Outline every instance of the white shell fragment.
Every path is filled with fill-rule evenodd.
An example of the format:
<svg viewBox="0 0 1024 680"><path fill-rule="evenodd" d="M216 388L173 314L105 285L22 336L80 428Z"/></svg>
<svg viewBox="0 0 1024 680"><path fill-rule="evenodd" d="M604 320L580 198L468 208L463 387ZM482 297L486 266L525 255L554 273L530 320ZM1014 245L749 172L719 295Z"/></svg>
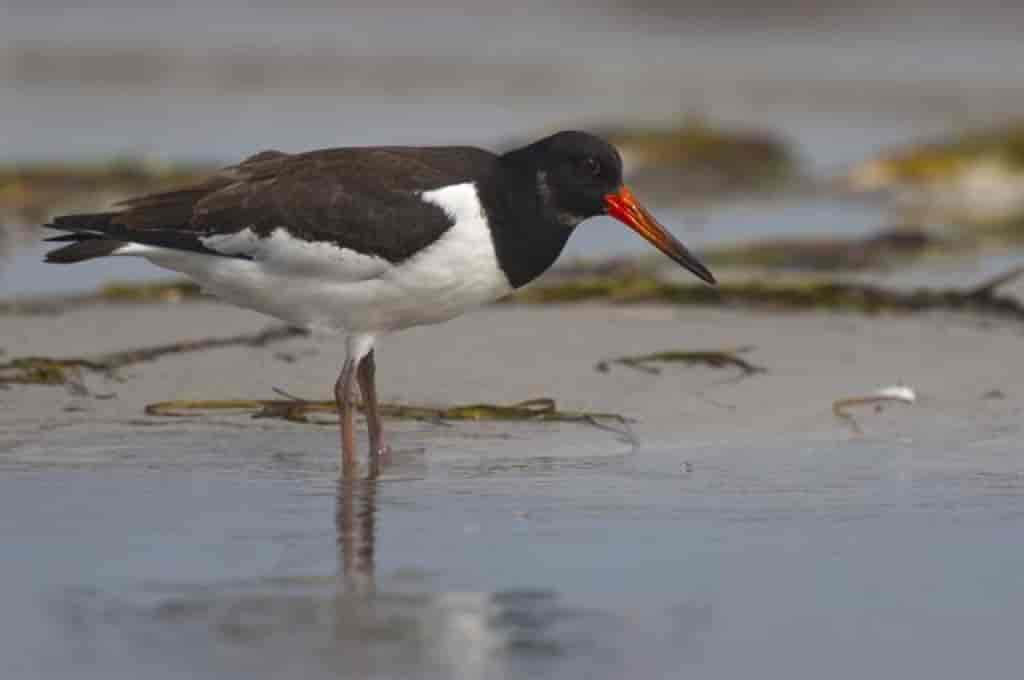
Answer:
<svg viewBox="0 0 1024 680"><path fill-rule="evenodd" d="M916 400L916 393L911 387L904 385L895 385L879 389L872 395L879 398L896 400L907 403L914 403Z"/></svg>

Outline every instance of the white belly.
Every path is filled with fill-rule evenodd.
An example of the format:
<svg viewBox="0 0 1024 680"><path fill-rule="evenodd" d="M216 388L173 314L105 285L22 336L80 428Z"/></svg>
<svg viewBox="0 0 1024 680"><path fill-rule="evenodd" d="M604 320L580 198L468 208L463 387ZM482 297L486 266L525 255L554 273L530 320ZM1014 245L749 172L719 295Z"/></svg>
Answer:
<svg viewBox="0 0 1024 680"><path fill-rule="evenodd" d="M294 324L336 329L354 333L377 333L444 321L508 294L512 289L497 260L490 232L472 184L458 184L422 194L423 200L439 205L453 218L454 224L441 238L416 255L397 264L325 243L309 243L294 238L281 228L265 239L247 230L232 235L204 238L205 246L224 253L245 254L255 259L247 260L134 245L127 246L116 254L144 256L155 264L189 275L208 291L236 305L262 312Z"/></svg>

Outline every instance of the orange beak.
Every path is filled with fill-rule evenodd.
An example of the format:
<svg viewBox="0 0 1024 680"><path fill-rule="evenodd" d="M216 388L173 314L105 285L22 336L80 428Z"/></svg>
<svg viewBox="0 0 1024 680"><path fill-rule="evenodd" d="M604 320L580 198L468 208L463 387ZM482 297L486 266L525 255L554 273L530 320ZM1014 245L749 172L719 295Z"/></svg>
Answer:
<svg viewBox="0 0 1024 680"><path fill-rule="evenodd" d="M716 284L715 279L711 272L694 256L645 209L640 204L629 189L623 185L617 192L608 194L604 198L608 214L630 227L666 255L693 273L708 284Z"/></svg>

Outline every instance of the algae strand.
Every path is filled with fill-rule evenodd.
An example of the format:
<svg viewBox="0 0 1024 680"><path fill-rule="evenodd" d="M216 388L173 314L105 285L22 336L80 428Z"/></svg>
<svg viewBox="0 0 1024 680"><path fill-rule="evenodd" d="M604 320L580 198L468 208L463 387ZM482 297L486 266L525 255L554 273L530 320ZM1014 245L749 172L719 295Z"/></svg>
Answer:
<svg viewBox="0 0 1024 680"><path fill-rule="evenodd" d="M437 421L507 421L530 422L575 422L601 426L599 421L610 421L625 425L629 421L624 416L612 413L560 410L552 398L534 398L510 404L477 403L451 406L432 406L382 402L377 407L383 417L404 420ZM145 406L145 413L152 416L179 417L217 411L234 411L251 414L255 418L272 418L298 423L322 425L337 425L337 418L323 419L309 418L314 414L336 414L337 406L333 400L313 401L298 399L228 399L224 400L178 400L153 403ZM355 405L361 412L365 407L358 400Z"/></svg>
<svg viewBox="0 0 1024 680"><path fill-rule="evenodd" d="M631 275L616 277L581 277L528 288L509 298L510 302L533 304L551 304L599 301L617 304L652 303L805 311L820 310L857 312L874 315L884 313L913 313L938 310L964 311L1024 321L1024 306L1013 297L998 295L995 289L1022 274L1015 269L972 289L942 288L923 288L903 290L878 285L832 280L723 282L714 288L703 284L668 281L653 276Z"/></svg>
<svg viewBox="0 0 1024 680"><path fill-rule="evenodd" d="M750 351L753 347L742 347L730 350L663 351L646 354L619 357L598 362L595 366L595 371L608 372L613 363L651 374L661 374L661 368L651 365L662 363L682 363L688 365L705 365L714 368L737 368L743 377L767 371L764 368L753 364L738 355Z"/></svg>
<svg viewBox="0 0 1024 680"><path fill-rule="evenodd" d="M152 361L168 355L181 354L231 346L261 347L273 342L306 335L305 330L289 327L274 327L263 331L220 338L210 338L183 341L130 350L114 352L88 357L57 358L41 357L19 357L0 364L0 385L20 384L81 386L80 377L83 370L114 377L119 369L135 364Z"/></svg>

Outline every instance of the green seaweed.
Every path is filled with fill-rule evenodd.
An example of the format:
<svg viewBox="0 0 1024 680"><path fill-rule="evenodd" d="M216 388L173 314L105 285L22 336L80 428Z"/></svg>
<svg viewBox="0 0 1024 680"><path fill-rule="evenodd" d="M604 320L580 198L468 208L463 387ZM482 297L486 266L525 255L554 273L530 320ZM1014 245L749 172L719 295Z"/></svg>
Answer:
<svg viewBox="0 0 1024 680"><path fill-rule="evenodd" d="M888 195L903 220L925 226L941 223L972 235L977 230L982 241L1013 244L1021 242L1020 225L1023 216L1020 202L1024 172L1024 119L1001 126L970 131L887 151L851 168L840 182L846 189L856 193L881 191Z"/></svg>
<svg viewBox="0 0 1024 680"><path fill-rule="evenodd" d="M535 398L507 405L480 403L444 407L390 403L380 403L377 408L382 416L395 419L441 421L484 421L575 422L595 424L604 419L624 424L629 421L619 414L591 412L565 411L558 409L555 400L548 398ZM297 399L230 399L226 400L179 400L154 403L145 406L145 414L153 416L182 417L197 413L216 411L233 411L248 412L255 418L275 418L297 423L324 424L338 424L336 419L311 419L311 414L337 414L337 406L334 400L312 401ZM357 401L356 408L363 410L363 404Z"/></svg>
<svg viewBox="0 0 1024 680"><path fill-rule="evenodd" d="M96 300L106 302L176 302L187 299L197 298L201 296L200 286L191 280L172 280L168 281L143 283L127 282L112 282L103 285L96 294Z"/></svg>
<svg viewBox="0 0 1024 680"><path fill-rule="evenodd" d="M640 168L693 168L702 172L717 175L732 189L739 185L758 185L773 184L793 176L797 167L796 156L785 141L773 134L765 131L734 129L713 125L701 117L688 116L678 123L655 127L628 127L608 128L597 131L616 146Z"/></svg>
<svg viewBox="0 0 1024 680"><path fill-rule="evenodd" d="M108 353L89 358L70 358L58 359L46 357L19 357L0 364L0 385L26 384L41 385L63 385L80 386L80 378L82 371L98 373L110 378L115 378L118 370L139 363L153 361L164 356L232 346L262 347L270 343L308 334L304 330L288 327L276 327L256 333L243 334L222 338L212 338L184 341L130 350Z"/></svg>
<svg viewBox="0 0 1024 680"><path fill-rule="evenodd" d="M13 315L25 315L58 314L90 305L107 304L130 304L173 303L201 299L206 299L198 284L186 279L173 279L164 281L148 282L124 282L114 281L103 285L94 292L65 296L14 299L0 302L0 314Z"/></svg>
<svg viewBox="0 0 1024 680"><path fill-rule="evenodd" d="M1024 213L1013 216L974 225L970 233L980 244L996 246L1019 246L1024 244Z"/></svg>
<svg viewBox="0 0 1024 680"><path fill-rule="evenodd" d="M0 364L0 384L22 384L63 385L69 382L74 372L82 366L81 360L63 360L38 357L23 357Z"/></svg>
<svg viewBox="0 0 1024 680"><path fill-rule="evenodd" d="M716 368L724 368L733 367L739 369L741 376L747 376L767 371L762 367L753 364L737 355L750 351L753 347L742 347L731 350L663 351L639 355L619 357L598 362L594 369L600 372L608 372L613 363L651 374L661 374L661 369L651 364L670 363L681 363L689 365L701 364Z"/></svg>
<svg viewBox="0 0 1024 680"><path fill-rule="evenodd" d="M965 241L941 239L919 229L887 229L866 237L849 239L831 238L798 238L757 241L702 250L700 254L702 261L713 267L752 267L826 272L885 268L905 264L932 254L951 254L957 251L974 250L974 243Z"/></svg>
<svg viewBox="0 0 1024 680"><path fill-rule="evenodd" d="M997 295L996 288L1021 275L1018 269L992 280L997 284L986 283L972 289L944 289L924 288L902 290L864 283L827 280L723 282L714 287L696 283L666 281L646 274L605 277L575 277L552 283L527 288L510 297L507 301L528 304L574 303L596 301L618 304L653 303L805 311L826 310L876 315L884 313L913 313L937 310L961 311L1024 321L1024 306L1013 297Z"/></svg>
<svg viewBox="0 0 1024 680"><path fill-rule="evenodd" d="M982 159L998 158L1014 169L1024 169L1024 121L1017 121L1001 127L969 131L960 135L918 145L894 152L884 157L900 175L909 178L927 178L945 174Z"/></svg>

